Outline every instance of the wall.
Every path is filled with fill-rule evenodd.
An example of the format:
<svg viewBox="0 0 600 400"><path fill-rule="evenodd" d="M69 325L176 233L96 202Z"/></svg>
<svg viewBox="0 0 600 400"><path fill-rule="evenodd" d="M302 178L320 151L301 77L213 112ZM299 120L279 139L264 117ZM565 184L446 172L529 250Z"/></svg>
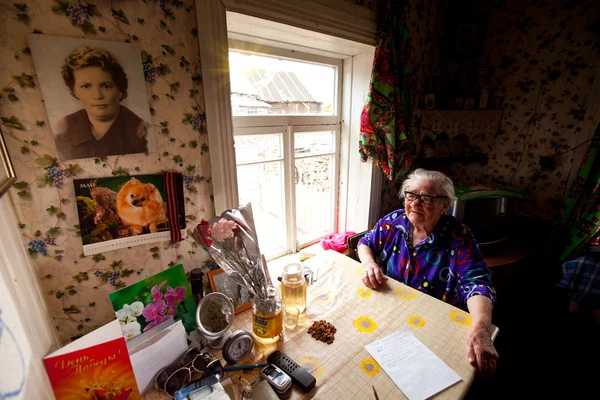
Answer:
<svg viewBox="0 0 600 400"><path fill-rule="evenodd" d="M485 35L482 54L473 64L492 67L492 96L502 97L503 116L496 135L484 135L480 132L472 132L471 136L489 157L487 166L454 164L451 172L463 182L504 183L527 191L527 199L521 206L520 213L550 219L557 218L568 179L577 171L580 158L573 160L573 151L555 158L554 169L540 174L539 157L559 154L590 138L598 122L598 95L593 93L600 46L598 39L598 11L594 1L588 0L569 2L552 0L545 1L502 0L481 7L490 21ZM436 14L443 21L446 7L453 7L453 1L440 2L440 8L415 0L409 18L415 77L412 84L419 84L419 78L436 68L436 32L425 22L434 20ZM395 198L401 182L386 182L383 196L384 210L391 211L402 204ZM415 9L424 9L425 20L415 13ZM414 115L418 116L417 104L412 105Z"/></svg>
<svg viewBox="0 0 600 400"><path fill-rule="evenodd" d="M7 0L0 0L0 107L1 125L16 172L18 182L7 194L15 205L18 225L3 228L18 230L24 248L29 249L32 267L60 340L65 343L115 318L107 295L118 288L134 283L177 263L182 263L187 271L202 264L206 258L205 252L192 245L191 240L185 240L175 245L168 242L145 245L84 257L77 227L78 223L71 178L65 178L57 188L46 182L44 162L57 156L27 40L30 33L136 43L152 57L152 61L146 60L146 70L157 72L156 78L147 77L147 87L158 151L154 154L113 156L103 160L88 159L65 163L58 161L59 168L77 171L76 178L157 173L163 170L179 171L185 175L186 221L192 229L199 218L211 218L213 211L210 166L204 120L202 90L194 6L192 1L95 1L96 8L86 8L76 27L72 25L74 15L67 10L68 1L29 0L15 4ZM33 241L43 241L37 251L31 248ZM93 4L73 0L72 4Z"/></svg>
<svg viewBox="0 0 600 400"><path fill-rule="evenodd" d="M494 7L489 10L490 24L484 45L483 63L488 63L494 68L492 79L498 95L503 97L504 116L496 137L488 141L487 151L490 155L490 162L483 175L483 180L507 183L519 188L528 188L527 201L520 212L551 219L557 218L569 174L577 171L578 163L571 163L572 152L557 158L554 170L535 177L539 172L539 158L564 152L590 138L598 122L589 125L585 123L587 108L596 107L597 101L589 96L594 83L600 47L597 2L588 0L573 2L558 1L530 2L509 0L496 2Z"/></svg>

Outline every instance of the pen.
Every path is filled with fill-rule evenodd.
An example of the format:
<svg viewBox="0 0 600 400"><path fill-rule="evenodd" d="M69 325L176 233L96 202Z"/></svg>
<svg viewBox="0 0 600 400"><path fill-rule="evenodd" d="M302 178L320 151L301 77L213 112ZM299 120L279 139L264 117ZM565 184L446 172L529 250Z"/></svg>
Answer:
<svg viewBox="0 0 600 400"><path fill-rule="evenodd" d="M372 386L375 398L375 400L379 400L379 398L376 390L373 384Z"/></svg>
<svg viewBox="0 0 600 400"><path fill-rule="evenodd" d="M245 365L226 367L225 366L224 371L232 371L248 369L259 368L264 367L268 365L268 363L263 363L265 364L260 363L262 364L255 364Z"/></svg>

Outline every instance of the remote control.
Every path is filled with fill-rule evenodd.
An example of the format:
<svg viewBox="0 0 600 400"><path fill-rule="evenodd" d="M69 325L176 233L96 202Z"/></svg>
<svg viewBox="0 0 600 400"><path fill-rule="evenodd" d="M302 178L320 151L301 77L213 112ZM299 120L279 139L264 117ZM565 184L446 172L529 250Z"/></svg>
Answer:
<svg viewBox="0 0 600 400"><path fill-rule="evenodd" d="M316 383L316 379L308 371L286 355L277 349L266 358L268 362L278 367L291 377L293 382L297 384L303 391L307 392L313 389Z"/></svg>

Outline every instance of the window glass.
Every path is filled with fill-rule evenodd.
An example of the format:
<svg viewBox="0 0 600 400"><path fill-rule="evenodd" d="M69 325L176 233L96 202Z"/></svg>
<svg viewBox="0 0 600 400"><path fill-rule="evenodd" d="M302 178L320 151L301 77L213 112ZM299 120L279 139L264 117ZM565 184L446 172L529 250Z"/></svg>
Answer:
<svg viewBox="0 0 600 400"><path fill-rule="evenodd" d="M237 172L239 200L240 204L252 203L253 216L261 252L265 255L286 249L285 219L283 214L284 206L283 202L284 196L283 191L282 162L269 162L256 164L237 166Z"/></svg>
<svg viewBox="0 0 600 400"><path fill-rule="evenodd" d="M332 208L332 177L333 157L329 155L303 158L295 160L295 184L297 231L297 240L301 245L319 238L324 235L332 232L333 219Z"/></svg>
<svg viewBox="0 0 600 400"><path fill-rule="evenodd" d="M310 154L318 154L332 152L333 150L334 131L326 131L322 132L307 132L295 133L294 139L295 155L297 156L304 156Z"/></svg>
<svg viewBox="0 0 600 400"><path fill-rule="evenodd" d="M328 66L240 52L230 51L229 55L230 71L232 112L234 116L249 115L333 115L335 108L335 91L336 67Z"/></svg>
<svg viewBox="0 0 600 400"><path fill-rule="evenodd" d="M238 165L253 162L271 160L279 160L282 156L282 146L281 142L282 138L282 134L266 134L262 135L238 135L234 136L236 155L236 162Z"/></svg>

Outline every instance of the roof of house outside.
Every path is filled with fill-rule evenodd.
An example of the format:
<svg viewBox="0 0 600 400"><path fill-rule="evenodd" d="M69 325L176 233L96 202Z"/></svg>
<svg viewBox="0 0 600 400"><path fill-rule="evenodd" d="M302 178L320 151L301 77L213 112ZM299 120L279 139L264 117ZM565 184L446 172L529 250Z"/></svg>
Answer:
<svg viewBox="0 0 600 400"><path fill-rule="evenodd" d="M232 93L257 95L258 99L270 103L303 102L318 102L301 82L293 72L281 71L271 71L262 69L248 68L243 68L240 74L231 74L235 76L231 81L232 89Z"/></svg>

